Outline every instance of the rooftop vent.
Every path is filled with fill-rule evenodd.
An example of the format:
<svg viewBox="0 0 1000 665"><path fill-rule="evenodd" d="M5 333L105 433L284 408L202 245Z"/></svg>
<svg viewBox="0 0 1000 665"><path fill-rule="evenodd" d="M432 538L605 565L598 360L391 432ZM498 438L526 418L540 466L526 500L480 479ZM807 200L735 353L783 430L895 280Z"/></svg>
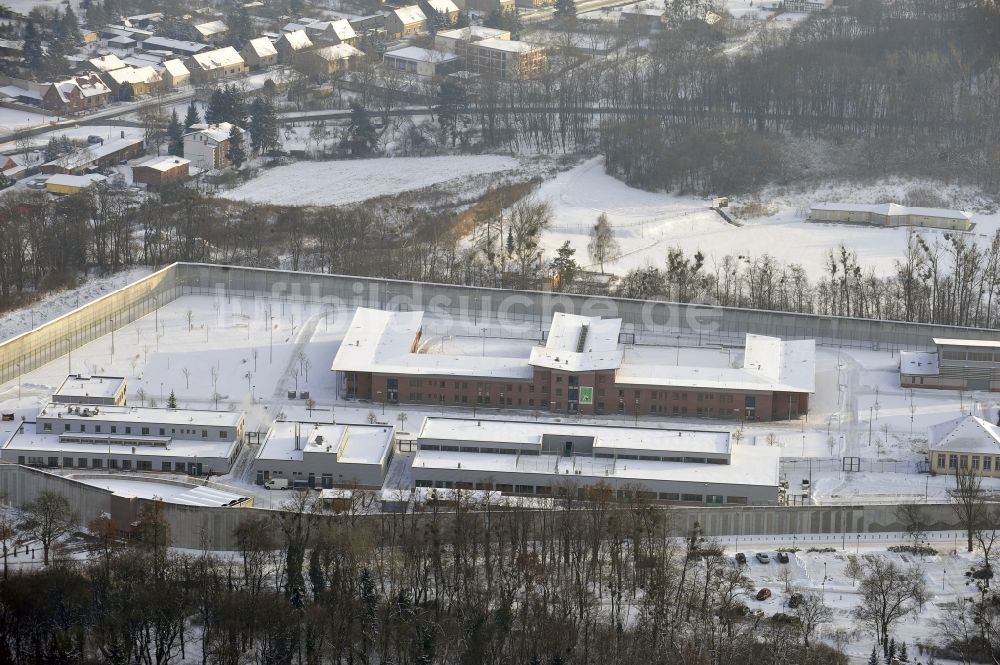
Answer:
<svg viewBox="0 0 1000 665"><path fill-rule="evenodd" d="M587 339L589 332L589 325L585 324L581 326L580 334L577 345L576 352L579 353L583 352Z"/></svg>

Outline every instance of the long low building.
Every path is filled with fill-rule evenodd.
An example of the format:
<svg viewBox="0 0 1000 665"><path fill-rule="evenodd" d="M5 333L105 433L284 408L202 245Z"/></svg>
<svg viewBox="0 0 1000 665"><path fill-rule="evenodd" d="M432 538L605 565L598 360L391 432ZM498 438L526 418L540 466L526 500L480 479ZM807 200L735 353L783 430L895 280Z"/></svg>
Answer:
<svg viewBox="0 0 1000 665"><path fill-rule="evenodd" d="M907 388L923 388L965 390L1000 391L1000 341L933 338L937 351L900 351L900 386Z"/></svg>
<svg viewBox="0 0 1000 665"><path fill-rule="evenodd" d="M915 226L967 231L971 230L975 225L972 221L972 215L964 211L934 208L904 206L894 203L876 204L820 203L811 205L809 220L816 222L827 222L865 224L886 227Z"/></svg>
<svg viewBox="0 0 1000 665"><path fill-rule="evenodd" d="M82 469L112 469L186 473L192 475L228 473L244 439L245 415L240 412L117 406L67 404L52 402L41 409L35 421L23 423L0 449L0 460L31 466Z"/></svg>
<svg viewBox="0 0 1000 665"><path fill-rule="evenodd" d="M423 312L387 312L359 307L331 366L340 373L339 391L342 397L393 403L509 407L567 413L596 414L661 415L762 420L793 419L807 412L809 396L815 389L815 345L813 340L790 340L747 334L742 366L707 366L682 364L671 348L669 361L660 356L631 351L629 360L621 343L621 320L556 313L542 345L534 346L526 356L459 355L442 353L421 347Z"/></svg>
<svg viewBox="0 0 1000 665"><path fill-rule="evenodd" d="M719 431L642 428L428 417L418 436L418 450L411 470L416 487L494 491L515 495L553 497L577 494L584 497L596 490L637 495L648 500L699 505L750 505L779 503L779 454L770 448L732 447L729 433Z"/></svg>
<svg viewBox="0 0 1000 665"><path fill-rule="evenodd" d="M312 488L354 487L363 488L381 488L394 450L394 427L384 425L346 425L277 421L272 424L254 461L256 484L261 485L274 478L284 478L295 484L303 484Z"/></svg>

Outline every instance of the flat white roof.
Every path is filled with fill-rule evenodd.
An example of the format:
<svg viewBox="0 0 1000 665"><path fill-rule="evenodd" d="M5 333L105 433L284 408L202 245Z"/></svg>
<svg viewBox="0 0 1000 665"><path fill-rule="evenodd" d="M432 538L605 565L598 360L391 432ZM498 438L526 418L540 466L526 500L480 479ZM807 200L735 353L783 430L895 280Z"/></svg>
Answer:
<svg viewBox="0 0 1000 665"><path fill-rule="evenodd" d="M900 351L900 371L902 374L917 375L937 375L939 371L938 353L932 352Z"/></svg>
<svg viewBox="0 0 1000 665"><path fill-rule="evenodd" d="M726 431L670 429L626 427L584 424L542 423L527 421L516 421L425 417L417 438L459 442L482 443L497 442L541 445L543 436L585 436L594 437L594 446L604 448L637 449L667 453L678 452L725 454L730 453L730 433Z"/></svg>
<svg viewBox="0 0 1000 665"><path fill-rule="evenodd" d="M144 167L165 172L177 166L185 164L190 164L190 160L184 158L171 155L155 156L141 163L133 165L133 168L140 167Z"/></svg>
<svg viewBox="0 0 1000 665"><path fill-rule="evenodd" d="M483 26L467 26L467 27L437 32L437 36L448 39L463 40L495 38L502 39L509 39L510 35L509 31L502 30Z"/></svg>
<svg viewBox="0 0 1000 665"><path fill-rule="evenodd" d="M532 369L523 358L510 358L414 353L412 349L422 323L423 312L392 312L358 307L346 332L332 364L332 369L338 371L354 371L409 375L446 376L476 376L502 378L530 379L533 375Z"/></svg>
<svg viewBox="0 0 1000 665"><path fill-rule="evenodd" d="M813 210L839 211L850 212L868 212L888 216L897 216L912 215L934 217L950 219L961 219L968 220L973 217L970 213L958 210L936 208L903 206L895 203L869 204L839 203L818 203L811 206Z"/></svg>
<svg viewBox="0 0 1000 665"><path fill-rule="evenodd" d="M1000 340L976 340L966 339L944 338L933 338L934 344L940 346L952 346L981 347L996 348L1000 347Z"/></svg>
<svg viewBox="0 0 1000 665"><path fill-rule="evenodd" d="M710 464L574 457L563 457L556 455L522 456L503 454L443 452L419 450L413 461L413 469L430 469L463 473L478 472L486 476L493 473L531 474L552 476L549 482L570 481L583 477L625 482L642 480L683 482L701 486L712 484L761 487L777 487L779 479L779 452L767 447L748 449L742 447L734 451L731 464ZM713 488L705 487L704 492L712 492Z"/></svg>
<svg viewBox="0 0 1000 665"><path fill-rule="evenodd" d="M39 413L39 417L56 418L66 421L117 422L143 424L188 425L192 427L226 427L235 428L245 416L242 411L223 411L124 406L100 405L96 407L90 407L91 415L84 416L78 411L70 414L69 407L74 405L61 404L52 402L44 406Z"/></svg>
<svg viewBox="0 0 1000 665"><path fill-rule="evenodd" d="M436 63L452 61L458 59L457 55L413 46L408 46L397 50L385 52L384 56L396 57L414 61Z"/></svg>
<svg viewBox="0 0 1000 665"><path fill-rule="evenodd" d="M554 317L544 346L533 347L530 355L529 364L533 366L576 372L616 369L621 365L623 352L618 343L622 319L606 319L556 312Z"/></svg>
<svg viewBox="0 0 1000 665"><path fill-rule="evenodd" d="M815 393L815 340L789 340L759 335L747 334L743 368L654 364L646 362L632 363L627 356L616 376L616 383L627 385L643 385L735 390ZM685 360L684 348L679 353L681 363Z"/></svg>
<svg viewBox="0 0 1000 665"><path fill-rule="evenodd" d="M338 464L379 464L385 459L392 447L394 427L385 425L298 423L291 421L274 421L257 456L258 460L301 461L305 453L334 455ZM299 428L299 448L296 449L295 432L297 424Z"/></svg>
<svg viewBox="0 0 1000 665"><path fill-rule="evenodd" d="M541 46L521 41L492 38L488 38L475 42L475 46L502 51L522 53L545 48Z"/></svg>
<svg viewBox="0 0 1000 665"><path fill-rule="evenodd" d="M159 499L165 502L186 505L213 507L222 507L247 498L240 495L208 487L186 485L108 476L102 477L72 478L78 482L106 489L118 496L148 499Z"/></svg>
<svg viewBox="0 0 1000 665"><path fill-rule="evenodd" d="M147 437L150 445L135 445L129 442L144 440L144 437L117 434L104 436L84 433L40 433L36 431L36 423L26 421L4 444L4 450L23 451L27 454L63 453L104 459L109 456L187 457L194 461L200 458L228 459L239 442L235 440L224 441L211 439L199 440L172 439L164 446L160 437ZM75 437L88 439L88 442L62 440L62 434L69 434Z"/></svg>
<svg viewBox="0 0 1000 665"><path fill-rule="evenodd" d="M46 184L59 185L74 187L88 187L99 182L105 181L107 177L100 174L86 174L82 175L62 174L55 174L50 176L46 180Z"/></svg>
<svg viewBox="0 0 1000 665"><path fill-rule="evenodd" d="M54 396L81 398L93 397L98 398L114 398L125 383L125 377L103 376L69 375L54 393Z"/></svg>

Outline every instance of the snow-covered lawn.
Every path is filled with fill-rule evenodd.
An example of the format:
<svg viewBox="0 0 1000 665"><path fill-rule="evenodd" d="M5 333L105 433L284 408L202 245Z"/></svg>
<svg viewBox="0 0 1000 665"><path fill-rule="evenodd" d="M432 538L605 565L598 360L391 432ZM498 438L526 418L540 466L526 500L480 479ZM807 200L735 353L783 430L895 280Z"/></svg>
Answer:
<svg viewBox="0 0 1000 665"><path fill-rule="evenodd" d="M712 201L696 197L647 192L632 188L605 173L602 158L593 158L543 184L537 196L553 205L553 223L542 239L543 250L550 256L567 240L577 250L576 259L583 264L591 264L587 251L590 230L600 213L607 213L621 250L620 258L605 264L605 269L618 275L646 264L662 267L668 247L678 246L691 255L700 250L706 257L706 271L712 271L725 255L757 257L768 254L785 263L796 263L805 267L812 281L824 275L826 254L843 244L857 252L860 263L882 275L892 272L895 260L904 254L910 230L809 223L805 221L810 203L825 201L884 202L901 199L916 183L896 180L877 183L869 187L831 186L805 192L768 191L760 199L776 211L772 216L742 220L743 227L732 226L708 208ZM1000 214L974 214L974 239L986 245L1000 226ZM942 196L956 201L956 205L984 204L983 200L967 190L948 188L938 192ZM922 228L921 233L932 243L946 232ZM733 207L741 203L733 199Z"/></svg>
<svg viewBox="0 0 1000 665"><path fill-rule="evenodd" d="M263 171L258 177L234 189L219 194L223 197L234 200L287 205L338 205L361 202L375 197L416 190L456 179L492 173L511 172L519 167L518 160L508 157L489 155L476 156L441 156L437 157L351 160L320 162L302 162Z"/></svg>
<svg viewBox="0 0 1000 665"><path fill-rule="evenodd" d="M36 127L57 121L57 117L38 113L34 113L26 110L7 108L0 108L0 132L8 133L18 131L23 129Z"/></svg>

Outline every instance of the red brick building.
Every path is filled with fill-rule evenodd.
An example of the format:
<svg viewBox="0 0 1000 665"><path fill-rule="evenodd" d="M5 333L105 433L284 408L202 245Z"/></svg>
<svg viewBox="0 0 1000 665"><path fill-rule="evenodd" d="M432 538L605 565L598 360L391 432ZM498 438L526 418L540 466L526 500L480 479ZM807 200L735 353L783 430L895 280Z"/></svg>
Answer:
<svg viewBox="0 0 1000 665"><path fill-rule="evenodd" d="M521 409L584 414L616 414L768 420L795 418L808 411L808 395L815 390L814 340L785 341L774 337L747 335L743 367L704 367L680 365L680 348L669 352L677 354L677 365L660 363L644 358L626 362L623 346L619 343L621 320L556 313L544 344L533 347L529 357L495 357L483 356L420 353L422 312L390 312L358 308L331 368L342 373L339 388L342 397L394 404L411 403Z"/></svg>

